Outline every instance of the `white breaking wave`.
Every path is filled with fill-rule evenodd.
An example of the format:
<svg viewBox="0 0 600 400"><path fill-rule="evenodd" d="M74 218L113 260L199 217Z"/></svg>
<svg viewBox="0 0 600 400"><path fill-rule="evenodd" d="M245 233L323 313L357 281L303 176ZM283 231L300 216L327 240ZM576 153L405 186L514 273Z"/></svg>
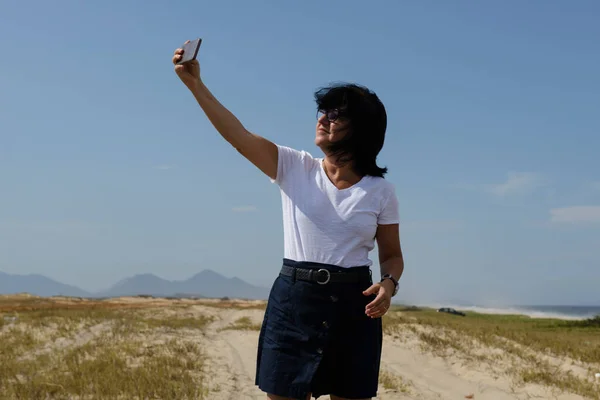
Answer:
<svg viewBox="0 0 600 400"><path fill-rule="evenodd" d="M511 307L505 308L499 308L476 306L463 306L444 303L445 304L422 304L421 307L428 307L436 309L444 307L449 308L453 308L459 311L469 311L482 314L516 315L521 315L533 318L549 318L567 320L581 320L594 317L594 315L582 316L568 315L570 314L547 311L541 311L524 308Z"/></svg>

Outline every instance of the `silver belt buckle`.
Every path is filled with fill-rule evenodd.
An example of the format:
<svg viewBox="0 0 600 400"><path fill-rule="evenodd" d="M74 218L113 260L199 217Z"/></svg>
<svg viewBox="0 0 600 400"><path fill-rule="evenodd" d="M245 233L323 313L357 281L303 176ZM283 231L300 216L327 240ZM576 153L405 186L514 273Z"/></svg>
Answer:
<svg viewBox="0 0 600 400"><path fill-rule="evenodd" d="M329 270L325 269L319 269L317 272L319 273L324 272L327 274L327 279L324 281L320 281L318 278L316 282L322 285L329 283L331 278L331 274Z"/></svg>

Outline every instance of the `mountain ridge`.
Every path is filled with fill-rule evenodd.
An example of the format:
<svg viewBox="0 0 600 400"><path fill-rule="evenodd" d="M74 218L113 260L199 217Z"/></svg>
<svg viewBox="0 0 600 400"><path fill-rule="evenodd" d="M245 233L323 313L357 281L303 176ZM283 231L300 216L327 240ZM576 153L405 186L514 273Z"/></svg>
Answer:
<svg viewBox="0 0 600 400"><path fill-rule="evenodd" d="M194 296L210 298L230 297L248 299L267 299L269 292L269 288L253 285L236 277L228 278L212 270L205 269L185 279L179 280L168 280L151 273L140 273L119 280L107 289L95 292L87 291L73 285L68 285L40 274L10 274L0 271L0 294L28 293L44 297L56 296L83 297L95 298L146 295L161 297L170 296Z"/></svg>

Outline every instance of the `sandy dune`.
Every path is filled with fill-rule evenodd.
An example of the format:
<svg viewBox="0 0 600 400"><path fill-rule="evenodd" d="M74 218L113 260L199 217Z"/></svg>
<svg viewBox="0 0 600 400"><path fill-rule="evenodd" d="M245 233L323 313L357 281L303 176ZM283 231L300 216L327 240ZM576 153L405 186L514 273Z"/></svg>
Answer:
<svg viewBox="0 0 600 400"><path fill-rule="evenodd" d="M60 307L74 310L87 309L92 305L101 305L100 310L131 310L133 315L151 315L157 318L185 318L210 321L200 329L183 327L178 329L154 330L147 333L135 330L131 334L145 346L161 347L167 340L175 339L195 344L206 356L203 385L209 390L207 399L222 400L266 399L266 395L254 385L258 332L264 311L264 302L210 300L200 299L119 298L96 301L81 299L59 298L43 301L39 299L28 303L26 298L13 297L19 306L8 306L7 298L0 297L4 302L4 312L11 310L11 316L28 310ZM508 356L499 357L499 349L488 348L473 342L474 352L470 352L470 359L459 352L438 355L424 347L418 332L428 331L433 338L444 337L444 332L416 324L410 329L401 328L393 335L385 334L381 375L378 399L480 399L498 400L513 399L542 399L561 400L584 399L577 395L562 393L547 387L531 384L517 384L509 370L516 365ZM23 356L31 358L42 354L85 345L110 332L114 321L99 319L90 324L73 327L72 331L56 334L57 326L39 323L33 332L38 336L44 336L42 344ZM538 359L546 359L554 366L583 377L600 366L595 364L590 368L570 360L553 358L548 354L538 355ZM389 320L405 314L400 311L394 311ZM15 322L9 322L0 333L5 332ZM600 379L597 386L600 392Z"/></svg>
<svg viewBox="0 0 600 400"><path fill-rule="evenodd" d="M467 398L497 400L514 399L551 399L560 400L583 399L576 395L555 393L548 389L535 385L515 387L509 377L502 375L483 365L476 366L464 364L457 358L440 358L422 351L416 336L406 335L400 339L385 337L382 364L382 374L402 382L399 389L386 389L381 384L377 399L385 400L398 399L463 399ZM209 398L217 400L250 399L265 399L266 397L254 384L256 350L258 331L229 330L219 331L242 317L250 317L254 323L260 323L263 314L263 310L218 309L210 307L196 306L198 313L215 315L218 319L208 327L206 336L202 338L204 348L213 363L209 375L209 381L212 392Z"/></svg>

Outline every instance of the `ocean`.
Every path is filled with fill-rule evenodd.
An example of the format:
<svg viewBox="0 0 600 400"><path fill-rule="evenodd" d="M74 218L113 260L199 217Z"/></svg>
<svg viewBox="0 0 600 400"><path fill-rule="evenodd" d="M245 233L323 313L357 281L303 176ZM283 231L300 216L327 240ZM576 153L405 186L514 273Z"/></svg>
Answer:
<svg viewBox="0 0 600 400"><path fill-rule="evenodd" d="M548 305L536 306L526 306L494 307L454 305L448 304L425 305L434 308L449 307L462 311L469 311L487 314L516 314L529 316L533 318L553 318L569 320L586 319L600 315L600 306L572 306L564 305L552 306Z"/></svg>
<svg viewBox="0 0 600 400"><path fill-rule="evenodd" d="M546 316L570 319L583 319L592 318L600 314L600 306L523 306L516 308L522 310L529 315L530 312L534 316L541 315L542 317Z"/></svg>

